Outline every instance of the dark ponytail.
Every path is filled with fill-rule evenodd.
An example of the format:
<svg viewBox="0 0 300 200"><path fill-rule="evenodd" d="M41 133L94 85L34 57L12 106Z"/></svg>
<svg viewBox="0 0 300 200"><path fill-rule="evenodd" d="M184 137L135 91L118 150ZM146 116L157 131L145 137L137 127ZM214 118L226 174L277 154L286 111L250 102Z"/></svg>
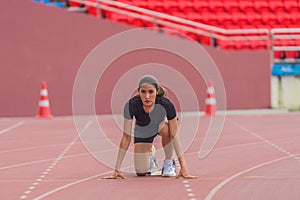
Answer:
<svg viewBox="0 0 300 200"><path fill-rule="evenodd" d="M158 97L159 96L166 96L167 94L167 90L161 86L159 84L157 92Z"/></svg>

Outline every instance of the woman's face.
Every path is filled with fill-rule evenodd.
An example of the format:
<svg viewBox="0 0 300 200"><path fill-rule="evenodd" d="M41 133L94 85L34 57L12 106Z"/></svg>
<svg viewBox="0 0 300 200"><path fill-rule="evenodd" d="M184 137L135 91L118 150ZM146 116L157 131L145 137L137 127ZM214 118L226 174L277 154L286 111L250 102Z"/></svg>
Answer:
<svg viewBox="0 0 300 200"><path fill-rule="evenodd" d="M139 94L143 104L146 107L151 107L155 104L156 94L157 92L155 87L151 84L146 83L142 85L139 90Z"/></svg>

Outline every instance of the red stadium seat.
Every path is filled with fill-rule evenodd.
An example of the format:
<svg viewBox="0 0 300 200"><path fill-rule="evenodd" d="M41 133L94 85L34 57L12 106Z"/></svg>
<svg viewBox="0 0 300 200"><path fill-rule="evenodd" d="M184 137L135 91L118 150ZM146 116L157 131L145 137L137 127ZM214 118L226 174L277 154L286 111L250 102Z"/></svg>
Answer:
<svg viewBox="0 0 300 200"><path fill-rule="evenodd" d="M184 12L176 11L178 12L175 11L171 14L174 16L182 18L186 18L188 16L183 13Z"/></svg>
<svg viewBox="0 0 300 200"><path fill-rule="evenodd" d="M294 59L299 57L299 53L296 51L285 51L286 58L289 59Z"/></svg>
<svg viewBox="0 0 300 200"><path fill-rule="evenodd" d="M236 29L240 29L241 27L239 25L233 24L229 24L225 26L226 29L231 30Z"/></svg>
<svg viewBox="0 0 300 200"><path fill-rule="evenodd" d="M279 2L283 3L284 0L266 0L270 3L275 2Z"/></svg>
<svg viewBox="0 0 300 200"><path fill-rule="evenodd" d="M275 24L270 27L272 28L288 28L288 26L283 24Z"/></svg>
<svg viewBox="0 0 300 200"><path fill-rule="evenodd" d="M96 8L88 5L85 5L86 8L89 15L97 16L97 12ZM88 0L86 1L95 3L97 1L95 0Z"/></svg>
<svg viewBox="0 0 300 200"><path fill-rule="evenodd" d="M216 14L211 12L206 12L202 13L203 22L206 24L215 25L219 24L218 23L218 20Z"/></svg>
<svg viewBox="0 0 300 200"><path fill-rule="evenodd" d="M128 20L131 25L138 27L140 27L153 26L153 23L149 22L144 22L143 20L135 18L129 18Z"/></svg>
<svg viewBox="0 0 300 200"><path fill-rule="evenodd" d="M178 5L181 10L186 14L190 12L194 12L195 10L194 11L194 6L193 2L186 0L182 0L178 2Z"/></svg>
<svg viewBox="0 0 300 200"><path fill-rule="evenodd" d="M256 23L255 28L262 29L270 29L273 27L271 25L265 24L257 24Z"/></svg>
<svg viewBox="0 0 300 200"><path fill-rule="evenodd" d="M252 12L256 11L255 10L253 2L248 0L240 0L239 3L241 11L246 12L254 11Z"/></svg>
<svg viewBox="0 0 300 200"><path fill-rule="evenodd" d="M224 7L227 12L231 13L235 12L239 12L240 10L239 5L237 0L228 0L224 1Z"/></svg>
<svg viewBox="0 0 300 200"><path fill-rule="evenodd" d="M96 7L88 5L85 5L86 8L89 15L95 16L100 15L98 16L102 16L106 15L105 12L107 11L97 9ZM96 0L87 0L88 2L95 3L98 1Z"/></svg>
<svg viewBox="0 0 300 200"><path fill-rule="evenodd" d="M199 35L199 41L201 44L210 45L211 43L211 38L207 36Z"/></svg>
<svg viewBox="0 0 300 200"><path fill-rule="evenodd" d="M300 23L300 12L296 12L298 13L291 13L291 19L292 19L294 24L298 25L299 28L300 26L299 27Z"/></svg>
<svg viewBox="0 0 300 200"><path fill-rule="evenodd" d="M265 1L254 1L254 6L256 11L260 13L266 12L266 11L268 12L270 7L268 3Z"/></svg>
<svg viewBox="0 0 300 200"><path fill-rule="evenodd" d="M263 22L267 25L270 25L268 26L272 27L277 24L279 23L277 19L277 16L272 12L265 12L263 13L262 13L261 17Z"/></svg>
<svg viewBox="0 0 300 200"><path fill-rule="evenodd" d="M276 13L276 16L279 22L286 27L288 27L291 23L292 25L293 21L291 15L290 15L285 12L279 11L281 12Z"/></svg>
<svg viewBox="0 0 300 200"><path fill-rule="evenodd" d="M201 23L204 23L203 18L201 14L197 12L191 12L187 14L186 17L187 19L193 21Z"/></svg>
<svg viewBox="0 0 300 200"><path fill-rule="evenodd" d="M126 3L127 4L131 4L135 2L134 0L118 0L118 2Z"/></svg>
<svg viewBox="0 0 300 200"><path fill-rule="evenodd" d="M113 22L114 21L122 23L128 23L129 25L129 17L125 15L123 15L116 13L111 13L110 18Z"/></svg>
<svg viewBox="0 0 300 200"><path fill-rule="evenodd" d="M234 41L230 40L217 40L217 44L220 48L228 50L232 50L235 49L235 45Z"/></svg>
<svg viewBox="0 0 300 200"><path fill-rule="evenodd" d="M144 27L155 27L156 26L153 22L149 21L144 20L146 21L142 20L144 25Z"/></svg>
<svg viewBox="0 0 300 200"><path fill-rule="evenodd" d="M246 25L250 24L248 23L248 19L247 17L244 13L238 12L234 12L231 14L232 20L235 24L236 24L240 26Z"/></svg>
<svg viewBox="0 0 300 200"><path fill-rule="evenodd" d="M285 57L285 53L282 51L274 51L274 55L273 55L275 59L283 59Z"/></svg>
<svg viewBox="0 0 300 200"><path fill-rule="evenodd" d="M256 26L263 23L261 17L261 15L255 12L250 12L246 13L249 24L254 25L252 26Z"/></svg>
<svg viewBox="0 0 300 200"><path fill-rule="evenodd" d="M252 29L257 28L255 26L248 24L243 24L245 25L241 25L239 26L243 29Z"/></svg>
<svg viewBox="0 0 300 200"><path fill-rule="evenodd" d="M274 40L273 42L274 44L272 45L277 46L281 46L281 41L279 40Z"/></svg>
<svg viewBox="0 0 300 200"><path fill-rule="evenodd" d="M284 2L284 6L287 12L291 13L294 12L299 12L299 5L297 1L293 0L285 0Z"/></svg>
<svg viewBox="0 0 300 200"><path fill-rule="evenodd" d="M173 13L177 12L181 12L180 7L179 9L178 3L177 1L169 0L164 0L164 1L163 5L165 10L170 14L172 15Z"/></svg>
<svg viewBox="0 0 300 200"><path fill-rule="evenodd" d="M259 49L257 50L262 49L267 49L267 42L264 40L253 40L249 41L250 43L250 47L253 49Z"/></svg>
<svg viewBox="0 0 300 200"><path fill-rule="evenodd" d="M209 7L211 11L215 12L215 13L224 11L224 6L222 1L216 0L209 0L208 3L209 3Z"/></svg>
<svg viewBox="0 0 300 200"><path fill-rule="evenodd" d="M149 9L148 1L138 0L128 0L130 1L127 0L127 2L125 1L125 3L133 5L139 7L147 9ZM123 1L125 0L123 0L121 0Z"/></svg>
<svg viewBox="0 0 300 200"><path fill-rule="evenodd" d="M241 50L250 49L250 42L247 40L243 40L239 41L235 41L234 44L236 49Z"/></svg>
<svg viewBox="0 0 300 200"><path fill-rule="evenodd" d="M159 1L149 1L148 3L148 7L152 10L159 12L165 13L167 11L165 11L163 2Z"/></svg>
<svg viewBox="0 0 300 200"><path fill-rule="evenodd" d="M184 36L185 34L187 38L198 42L199 40L199 38L198 34L190 32L185 32L187 31L183 32Z"/></svg>
<svg viewBox="0 0 300 200"><path fill-rule="evenodd" d="M281 47L282 46L295 46L296 44L297 43L293 40L289 39L284 39L280 40Z"/></svg>
<svg viewBox="0 0 300 200"><path fill-rule="evenodd" d="M75 2L71 0L69 0L69 3L70 7L81 7L83 5L85 5L77 2Z"/></svg>
<svg viewBox="0 0 300 200"><path fill-rule="evenodd" d="M281 1L276 1L272 0L269 2L270 10L272 10L274 13L283 12L285 11L285 8L283 2L280 0Z"/></svg>
<svg viewBox="0 0 300 200"><path fill-rule="evenodd" d="M195 10L201 13L205 12L209 12L210 10L208 2L204 1L194 1L194 6Z"/></svg>
<svg viewBox="0 0 300 200"><path fill-rule="evenodd" d="M289 23L288 28L300 28L300 25L296 24L292 24L294 23L290 24Z"/></svg>
<svg viewBox="0 0 300 200"><path fill-rule="evenodd" d="M300 39L296 39L295 41L295 45L300 47Z"/></svg>
<svg viewBox="0 0 300 200"><path fill-rule="evenodd" d="M218 12L217 15L218 23L224 26L231 24L234 24L233 19L232 21L232 17L229 13L225 12Z"/></svg>
<svg viewBox="0 0 300 200"><path fill-rule="evenodd" d="M166 29L163 29L164 33L175 37L181 38L185 38L184 33L181 33L182 31L172 27L163 27Z"/></svg>

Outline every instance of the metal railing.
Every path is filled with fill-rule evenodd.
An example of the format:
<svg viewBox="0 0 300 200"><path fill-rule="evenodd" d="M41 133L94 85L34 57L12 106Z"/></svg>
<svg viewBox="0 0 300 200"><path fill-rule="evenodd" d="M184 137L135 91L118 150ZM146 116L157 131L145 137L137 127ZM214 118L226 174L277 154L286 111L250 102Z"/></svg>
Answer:
<svg viewBox="0 0 300 200"><path fill-rule="evenodd" d="M291 46L285 46L285 47L277 45L276 46L276 41L287 40L291 40L291 41L296 39L300 40L300 28L280 28L270 29L273 46L273 50L278 51L286 51L284 50L293 51L300 51L300 46L292 46L293 45L292 43L290 44Z"/></svg>
<svg viewBox="0 0 300 200"><path fill-rule="evenodd" d="M270 30L272 42L272 51L275 52L283 52L282 58L278 59L273 59L275 64L276 63L300 63L300 28L275 28ZM292 58L288 58L291 56L286 55L290 53L291 55L292 53Z"/></svg>

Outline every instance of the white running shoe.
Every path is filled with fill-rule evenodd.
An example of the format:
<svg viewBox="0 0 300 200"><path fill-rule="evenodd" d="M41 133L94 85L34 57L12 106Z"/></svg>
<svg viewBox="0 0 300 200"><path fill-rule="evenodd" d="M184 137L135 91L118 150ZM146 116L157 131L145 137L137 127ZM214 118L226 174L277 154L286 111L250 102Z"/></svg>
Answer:
<svg viewBox="0 0 300 200"><path fill-rule="evenodd" d="M176 165L175 160L167 159L165 161L164 159L164 164L162 170L162 176L168 177L172 177L176 176Z"/></svg>

